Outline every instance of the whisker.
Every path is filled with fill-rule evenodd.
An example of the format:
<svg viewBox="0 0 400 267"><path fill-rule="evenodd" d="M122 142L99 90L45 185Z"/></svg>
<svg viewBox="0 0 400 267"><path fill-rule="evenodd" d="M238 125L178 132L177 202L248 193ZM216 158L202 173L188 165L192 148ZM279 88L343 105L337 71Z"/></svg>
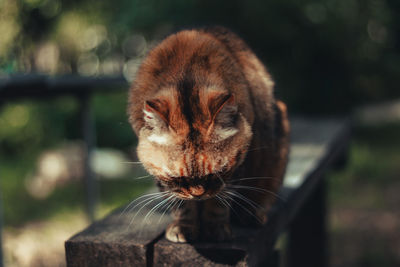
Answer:
<svg viewBox="0 0 400 267"><path fill-rule="evenodd" d="M174 206L175 206L175 204L180 200L174 196L173 196L172 200L165 208L164 213Z"/></svg>
<svg viewBox="0 0 400 267"><path fill-rule="evenodd" d="M181 199L177 207L178 210L184 202L186 200Z"/></svg>
<svg viewBox="0 0 400 267"><path fill-rule="evenodd" d="M233 211L238 218L240 218L240 216L236 211L232 205L231 205L227 199L224 198L230 198L230 197L226 195L225 197L223 193L222 196L220 196L221 201L226 203L225 205L231 210Z"/></svg>
<svg viewBox="0 0 400 267"><path fill-rule="evenodd" d="M179 199L174 196L175 198L171 203L171 204L168 205L161 216L158 222L159 224L166 212L172 210L176 205L178 210L184 201L183 199ZM173 202L173 205L170 205L172 204Z"/></svg>
<svg viewBox="0 0 400 267"><path fill-rule="evenodd" d="M135 199L130 202L124 209L119 216L120 217L137 201L141 199L146 197L150 197L156 195L162 195L168 193L166 192L154 192L156 193L152 193L146 194Z"/></svg>
<svg viewBox="0 0 400 267"><path fill-rule="evenodd" d="M151 198L153 199L148 199L144 200L149 202L146 203L141 207L140 208L133 217L130 222L128 226L128 229L133 222L136 217L144 207L156 200L162 198L166 196L164 195L160 195L162 196L158 196ZM143 202L136 204L135 207L140 204L144 202L143 200Z"/></svg>
<svg viewBox="0 0 400 267"><path fill-rule="evenodd" d="M265 177L259 176L261 177L249 177L239 178L237 179L235 178L229 182L236 182L250 180L274 180L281 181L275 177L271 177L263 176Z"/></svg>
<svg viewBox="0 0 400 267"><path fill-rule="evenodd" d="M137 161L139 162L120 162L123 164L141 164L141 165L144 163Z"/></svg>
<svg viewBox="0 0 400 267"><path fill-rule="evenodd" d="M165 203L169 203L168 202L172 197L173 199L173 195L170 195L169 197L163 200L152 208L146 215L147 216L145 216L143 221L146 222L146 221L152 214L156 212L158 208L163 206Z"/></svg>
<svg viewBox="0 0 400 267"><path fill-rule="evenodd" d="M229 202L229 201L225 199L223 195L219 196L219 194L216 195L216 196L219 201L225 206L231 210L239 217L240 217L236 212L232 206Z"/></svg>
<svg viewBox="0 0 400 267"><path fill-rule="evenodd" d="M233 198L233 197L226 195L226 197L227 197L232 201L236 203L238 205L250 215L256 219L260 224L262 223L259 218L255 215L249 210L245 207L238 201Z"/></svg>
<svg viewBox="0 0 400 267"><path fill-rule="evenodd" d="M268 193L274 196L278 199L282 200L284 202L288 201L274 192L263 188L259 188L250 186L240 185L230 185L226 187L229 188L245 189L250 190L261 193Z"/></svg>
<svg viewBox="0 0 400 267"><path fill-rule="evenodd" d="M168 205L165 209L158 221L158 225L160 223L162 219L165 214L169 209L174 207L179 201L177 198L174 198Z"/></svg>
<svg viewBox="0 0 400 267"><path fill-rule="evenodd" d="M146 176L142 176L134 178L136 180L142 179L150 177L152 177L152 175L144 175Z"/></svg>
<svg viewBox="0 0 400 267"><path fill-rule="evenodd" d="M165 195L155 195L141 201L132 207L128 209L130 210L127 212L132 212L136 207L143 203L147 201L152 200L158 199L164 196Z"/></svg>
<svg viewBox="0 0 400 267"><path fill-rule="evenodd" d="M249 152L259 150L265 149L269 148L270 150L271 146L261 146L263 147L259 147L252 149L247 150L247 152Z"/></svg>
<svg viewBox="0 0 400 267"><path fill-rule="evenodd" d="M155 200L161 197L161 196L157 195L159 196L152 196L138 203L132 208L130 208L130 212L134 209L139 205L145 202L147 202L144 206L145 206ZM127 231L128 229L135 218L143 207L143 205L139 210L139 211L136 212L132 218L128 226L127 227Z"/></svg>
<svg viewBox="0 0 400 267"><path fill-rule="evenodd" d="M264 208L259 205L259 204L248 198L238 192L234 191L227 191L226 193L230 194L231 195L235 196L239 198L243 201L251 206L252 208L257 209L263 210Z"/></svg>
<svg viewBox="0 0 400 267"><path fill-rule="evenodd" d="M229 207L224 201L223 203L223 198L222 200L221 196L219 196L218 194L214 196L216 197L216 198L224 207L229 208Z"/></svg>
<svg viewBox="0 0 400 267"><path fill-rule="evenodd" d="M218 179L221 181L223 187L225 184L225 182L222 178L218 173L215 173Z"/></svg>
<svg viewBox="0 0 400 267"><path fill-rule="evenodd" d="M264 193L269 192L265 189L256 187L241 185L228 185L227 188L231 188L244 189L252 190L258 192L262 192Z"/></svg>
<svg viewBox="0 0 400 267"><path fill-rule="evenodd" d="M240 216L235 210L229 202L228 200L224 199L224 197L217 194L216 197L219 202L225 207L232 211L237 216L240 218Z"/></svg>
<svg viewBox="0 0 400 267"><path fill-rule="evenodd" d="M177 197L178 201L178 202L176 206L176 210L177 208L178 210L185 201L184 199L178 199ZM175 210L175 205L169 209L171 210L169 211L173 211L174 208Z"/></svg>
<svg viewBox="0 0 400 267"><path fill-rule="evenodd" d="M172 211L175 207L176 205L176 210L177 208L178 210L185 201L186 200L182 199L176 198L176 203L172 206L167 208L167 211Z"/></svg>

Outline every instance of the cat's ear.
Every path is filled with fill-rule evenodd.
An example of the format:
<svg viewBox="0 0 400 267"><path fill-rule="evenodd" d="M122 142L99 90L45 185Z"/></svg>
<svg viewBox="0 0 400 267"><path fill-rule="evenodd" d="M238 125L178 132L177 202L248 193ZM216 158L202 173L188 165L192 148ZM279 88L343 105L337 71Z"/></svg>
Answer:
<svg viewBox="0 0 400 267"><path fill-rule="evenodd" d="M153 100L149 100L145 101L144 106L143 113L144 111L144 119L145 121L150 127L155 128L162 128L163 126L167 126L169 123L169 104L167 101L159 99L151 99Z"/></svg>

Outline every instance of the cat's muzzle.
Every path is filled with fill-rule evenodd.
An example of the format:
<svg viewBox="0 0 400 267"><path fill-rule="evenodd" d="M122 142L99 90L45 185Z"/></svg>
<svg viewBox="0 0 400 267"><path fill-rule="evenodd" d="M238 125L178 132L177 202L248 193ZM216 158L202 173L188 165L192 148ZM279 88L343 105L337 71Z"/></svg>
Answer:
<svg viewBox="0 0 400 267"><path fill-rule="evenodd" d="M177 177L173 178L167 186L169 187L171 192L175 193L176 196L183 199L199 200L203 200L207 199L212 198L221 191L225 184L224 180L219 176L213 174L202 177Z"/></svg>

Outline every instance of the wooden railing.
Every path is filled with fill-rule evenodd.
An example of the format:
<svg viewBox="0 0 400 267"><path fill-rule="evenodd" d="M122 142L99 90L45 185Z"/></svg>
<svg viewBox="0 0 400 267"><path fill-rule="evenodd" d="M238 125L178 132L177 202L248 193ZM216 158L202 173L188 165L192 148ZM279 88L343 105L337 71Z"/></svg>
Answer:
<svg viewBox="0 0 400 267"><path fill-rule="evenodd" d="M268 214L268 221L266 225L258 228L234 225L233 230L233 241L218 243L208 243L178 244L167 241L164 236L165 227L172 221L171 216L160 211L154 213L149 220L144 221L142 216L137 216L132 224L132 219L138 211L137 207L129 212L122 212L124 206L102 219L65 242L67 264L69 267L82 266L227 266L279 266L280 253L275 247L278 238L283 232L288 232L287 257L288 266L326 266L327 261L326 232L326 183L324 178L328 170L344 164L350 139L350 129L348 120L321 118L291 118L292 130L290 159L283 186L279 193L279 198Z"/></svg>

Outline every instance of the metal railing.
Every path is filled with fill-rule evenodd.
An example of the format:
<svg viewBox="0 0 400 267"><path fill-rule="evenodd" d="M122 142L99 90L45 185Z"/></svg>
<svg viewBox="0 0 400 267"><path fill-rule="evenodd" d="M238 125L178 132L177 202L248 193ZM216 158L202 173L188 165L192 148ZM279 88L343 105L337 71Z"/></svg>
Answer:
<svg viewBox="0 0 400 267"><path fill-rule="evenodd" d="M95 217L95 213L98 200L98 185L95 178L95 175L89 164L96 144L96 136L94 120L91 103L91 97L94 93L103 92L115 92L127 89L129 85L123 77L95 77L65 76L54 77L43 75L30 75L11 75L7 77L0 78L0 109L3 104L13 101L25 99L46 100L57 97L69 95L75 98L79 101L79 110L81 134L85 144L84 165L84 180L86 196L86 210L89 220L93 221ZM2 238L2 225L3 227L2 209L3 205L1 197L1 187L0 189L0 267L3 267Z"/></svg>

